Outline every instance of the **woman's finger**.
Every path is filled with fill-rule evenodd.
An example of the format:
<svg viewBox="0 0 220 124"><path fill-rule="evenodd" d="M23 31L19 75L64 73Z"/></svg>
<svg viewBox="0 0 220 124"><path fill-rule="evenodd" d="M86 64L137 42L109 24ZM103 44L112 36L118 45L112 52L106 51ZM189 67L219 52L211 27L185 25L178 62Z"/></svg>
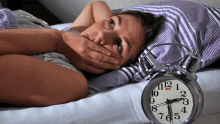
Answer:
<svg viewBox="0 0 220 124"><path fill-rule="evenodd" d="M104 54L100 53L96 51L91 50L88 52L88 56L96 60L109 63L115 64L119 64L119 60L114 58L110 56L108 56Z"/></svg>
<svg viewBox="0 0 220 124"><path fill-rule="evenodd" d="M114 70L119 68L121 66L113 64L104 62L103 61L99 61L95 59L91 58L88 58L87 63L95 67L102 69L109 69Z"/></svg>
<svg viewBox="0 0 220 124"><path fill-rule="evenodd" d="M92 49L93 50L104 54L110 56L111 54L111 52L107 49L93 42L89 42L88 44L88 48Z"/></svg>

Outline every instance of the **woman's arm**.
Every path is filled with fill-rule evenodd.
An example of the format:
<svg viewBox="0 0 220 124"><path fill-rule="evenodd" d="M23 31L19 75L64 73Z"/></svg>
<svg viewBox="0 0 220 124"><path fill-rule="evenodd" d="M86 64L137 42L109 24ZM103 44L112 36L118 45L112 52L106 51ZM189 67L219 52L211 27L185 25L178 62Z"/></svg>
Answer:
<svg viewBox="0 0 220 124"><path fill-rule="evenodd" d="M100 20L105 19L111 16L112 16L112 12L109 7L106 3L107 2L101 1L94 1L88 4L88 5L84 7L83 11L81 13L74 22L69 29L70 30L75 30L81 32L88 28L89 27L94 23Z"/></svg>
<svg viewBox="0 0 220 124"><path fill-rule="evenodd" d="M99 45L92 42L88 39L79 35L69 32L62 31L50 29L12 29L8 30L0 30L0 55L11 54L19 54L30 55L51 52L56 51L65 55L71 62L73 64L78 68L93 73L103 73L107 69L116 69L118 65L114 64L114 61L117 60L106 53L110 53L109 50Z"/></svg>
<svg viewBox="0 0 220 124"><path fill-rule="evenodd" d="M97 22L101 20L105 19L113 15L111 10L105 1L93 1L93 14L95 22Z"/></svg>
<svg viewBox="0 0 220 124"><path fill-rule="evenodd" d="M77 72L72 70L53 63L48 62L29 56L25 55L13 54L5 55L0 56L0 102L7 103L20 106L46 106L65 103L78 100L86 97L88 92L88 86L86 78L81 74Z"/></svg>
<svg viewBox="0 0 220 124"><path fill-rule="evenodd" d="M59 31L58 30L48 29L12 29L8 30L0 30L0 55L9 54L23 54L27 55L38 54L43 53L56 51L58 46L58 42L61 42L62 38Z"/></svg>

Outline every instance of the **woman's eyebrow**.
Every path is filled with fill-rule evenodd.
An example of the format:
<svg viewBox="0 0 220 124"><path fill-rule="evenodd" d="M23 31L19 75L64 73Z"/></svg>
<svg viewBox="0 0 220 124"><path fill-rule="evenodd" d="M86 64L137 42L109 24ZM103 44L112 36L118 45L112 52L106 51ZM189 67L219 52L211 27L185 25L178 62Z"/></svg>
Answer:
<svg viewBox="0 0 220 124"><path fill-rule="evenodd" d="M120 27L121 23L121 17L117 15L116 16L118 19L118 24Z"/></svg>

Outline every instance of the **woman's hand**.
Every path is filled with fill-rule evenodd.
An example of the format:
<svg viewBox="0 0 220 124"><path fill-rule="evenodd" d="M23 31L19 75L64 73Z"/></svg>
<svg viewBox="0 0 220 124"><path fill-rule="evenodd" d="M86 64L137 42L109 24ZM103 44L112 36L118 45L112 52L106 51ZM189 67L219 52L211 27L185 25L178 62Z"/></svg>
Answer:
<svg viewBox="0 0 220 124"><path fill-rule="evenodd" d="M111 52L107 49L91 41L87 38L80 35L75 34L71 32L61 31L61 34L63 38L63 40L58 46L58 52L63 54L69 59L72 64L78 68L91 73L97 74L102 73L106 71L106 69L118 69L119 67L119 61L116 59L110 56Z"/></svg>

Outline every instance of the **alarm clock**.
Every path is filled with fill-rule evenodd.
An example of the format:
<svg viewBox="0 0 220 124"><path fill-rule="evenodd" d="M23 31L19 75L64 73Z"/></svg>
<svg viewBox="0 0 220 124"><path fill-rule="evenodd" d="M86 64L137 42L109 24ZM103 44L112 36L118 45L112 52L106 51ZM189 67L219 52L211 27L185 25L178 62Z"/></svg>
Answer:
<svg viewBox="0 0 220 124"><path fill-rule="evenodd" d="M164 44L160 44L155 46L148 51L148 53L143 56L139 61L142 67L145 71L145 79L149 81L143 90L141 99L143 111L150 121L155 124L185 124L192 123L200 114L202 110L203 106L203 95L202 91L200 87L196 81L197 77L195 73L200 62L200 58L197 55L197 53L193 53L190 49L185 46L181 44L169 43ZM172 69L170 69L171 65L169 64L159 64L150 51L154 48L161 45L180 45L188 49L190 52L182 61L179 65L174 65Z"/></svg>

